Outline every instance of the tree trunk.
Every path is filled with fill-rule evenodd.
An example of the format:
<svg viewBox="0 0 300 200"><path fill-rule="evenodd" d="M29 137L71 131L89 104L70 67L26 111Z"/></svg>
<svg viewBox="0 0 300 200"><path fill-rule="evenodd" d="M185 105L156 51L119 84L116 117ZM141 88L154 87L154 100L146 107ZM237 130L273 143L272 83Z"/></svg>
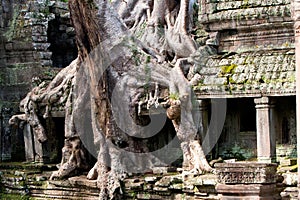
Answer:
<svg viewBox="0 0 300 200"><path fill-rule="evenodd" d="M119 181L125 177L125 171L136 169L132 166L145 162L146 164L140 168L149 169L161 161L151 154L147 154L146 161L143 153L149 153L143 139L136 140L137 136L143 138L142 134L146 134L144 127L148 119L138 115L144 104L148 108L158 105L160 96L159 88L169 87L169 94L178 93L179 99L164 98L170 106L167 110L167 116L172 120L184 154L184 164L186 168L196 173L213 170L207 162L199 141L195 140L198 131L193 114L194 107L192 90L183 70L186 66L185 59L196 50L196 45L187 30L189 19L189 0L174 1L150 0L144 0L128 1L128 7L123 3L115 0L111 1L101 0L70 0L69 5L73 24L75 28L79 54L78 58L68 67L60 72L47 87L39 86L26 96L24 108L28 116L25 120L30 121L36 114L28 110L43 100L48 108L52 106L65 106L65 145L63 149L63 157L58 171L54 173L51 178L60 178L71 175L87 168L83 145L91 140L88 146L90 149L92 141L96 146L97 162L87 175L88 179L96 179L100 190L100 199L113 198L116 189L120 187ZM45 134L37 121L38 132L42 141ZM141 41L135 38L132 34L141 34ZM169 64L175 54L175 67ZM24 116L16 116L10 121L14 122L17 117L23 120ZM129 112L128 116L123 114Z"/></svg>

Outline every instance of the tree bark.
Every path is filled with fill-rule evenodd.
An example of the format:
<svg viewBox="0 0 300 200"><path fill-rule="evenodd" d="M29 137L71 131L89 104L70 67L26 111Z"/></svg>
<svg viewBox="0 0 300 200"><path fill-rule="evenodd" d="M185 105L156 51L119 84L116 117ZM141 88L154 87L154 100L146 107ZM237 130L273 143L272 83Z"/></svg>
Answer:
<svg viewBox="0 0 300 200"><path fill-rule="evenodd" d="M138 158L123 158L123 150L129 150L133 152L144 153L148 151L146 146L141 141L137 140L119 127L116 119L123 119L122 111L126 112L126 108L131 107L131 116L136 116L130 123L129 132L136 132L138 120L143 121L135 108L144 104L149 108L158 104L159 88L165 86L169 87L169 94L178 93L179 99L168 98L169 107L166 111L168 117L172 120L178 136L181 142L186 169L191 170L195 173L201 173L205 171L213 171L206 159L200 144L195 138L198 132L193 113L193 96L190 84L185 76L184 70L186 58L196 51L196 45L187 30L189 19L189 0L174 1L150 0L142 0L128 1L128 8L125 4L115 1L97 0L70 0L69 5L73 24L75 28L79 56L70 66L62 70L50 84L46 87L42 85L32 90L25 99L25 121L35 121L35 110L39 111L39 102L46 102L47 110L53 106L65 106L65 145L63 149L63 156L59 170L52 175L51 179L65 177L87 168L85 156L81 139L90 132L93 136L92 140L97 146L97 161L88 174L88 179L96 179L100 190L100 199L113 198L116 189L120 187L119 181L125 177L126 168L131 161L134 164L141 162ZM36 131L42 142L46 136L39 122L30 124L37 129ZM114 98L114 91L117 91L119 99L124 99L125 104L119 105L113 104ZM153 162L158 162L156 158L149 157L148 168L154 166ZM133 38L132 34L136 34L142 31L141 41ZM176 63L174 67L170 64L171 60ZM23 119L24 115L14 117ZM87 120L81 119L84 114ZM151 75L147 74L150 69ZM129 21L135 19L134 23ZM112 108L117 105L117 109ZM37 108L33 108L37 104ZM45 116L49 116L47 112Z"/></svg>

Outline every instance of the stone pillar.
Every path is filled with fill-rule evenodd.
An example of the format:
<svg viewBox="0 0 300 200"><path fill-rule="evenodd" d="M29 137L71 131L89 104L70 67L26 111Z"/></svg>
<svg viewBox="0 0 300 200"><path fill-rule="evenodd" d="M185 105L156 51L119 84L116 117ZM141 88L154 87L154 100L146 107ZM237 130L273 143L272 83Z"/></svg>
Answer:
<svg viewBox="0 0 300 200"><path fill-rule="evenodd" d="M25 157L27 162L33 162L34 160L34 156L35 158L34 154L35 150L34 152L33 137L31 127L27 122L25 126L24 125L23 133L24 137L25 151Z"/></svg>
<svg viewBox="0 0 300 200"><path fill-rule="evenodd" d="M270 98L266 97L261 97L263 98L258 98L254 100L256 105L256 121L257 131L257 157L259 162L266 162L268 163L276 161L276 142L275 119L274 104L272 100Z"/></svg>

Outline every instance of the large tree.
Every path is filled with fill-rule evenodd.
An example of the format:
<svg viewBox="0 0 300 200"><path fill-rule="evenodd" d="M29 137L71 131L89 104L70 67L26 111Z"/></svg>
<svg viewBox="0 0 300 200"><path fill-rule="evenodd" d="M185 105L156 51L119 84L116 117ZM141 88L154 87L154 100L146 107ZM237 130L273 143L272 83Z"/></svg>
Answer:
<svg viewBox="0 0 300 200"><path fill-rule="evenodd" d="M195 173L209 172L213 170L209 165L199 142L196 138L198 130L197 125L197 115L194 114L195 102L191 85L197 81L198 76L193 74L189 68L194 64L190 56L204 48L199 49L191 34L194 27L193 19L195 0L111 0L70 0L69 5L72 21L75 28L79 57L59 73L49 85L42 84L33 89L22 102L25 114L15 116L11 119L11 123L15 122L17 118L28 121L41 142L47 141L47 135L36 113L43 112L45 117L50 117L51 108L57 106L63 106L65 110L65 145L63 149L63 157L59 170L53 174L51 178L69 176L77 170L87 167L84 151L82 149L82 142L87 143L88 149L92 146L85 138L91 138L97 148L91 151L97 152L97 162L88 174L88 179L97 179L100 190L100 199L105 199L113 196L116 188L120 187L119 182L141 157L139 153L145 153L149 151L138 137L143 138L148 130L144 128L151 124L149 117L139 115L143 110L162 105L168 117L172 121L182 148L185 168ZM163 163L154 153L146 159L141 161L146 169ZM213 52L213 48L209 47L209 51Z"/></svg>

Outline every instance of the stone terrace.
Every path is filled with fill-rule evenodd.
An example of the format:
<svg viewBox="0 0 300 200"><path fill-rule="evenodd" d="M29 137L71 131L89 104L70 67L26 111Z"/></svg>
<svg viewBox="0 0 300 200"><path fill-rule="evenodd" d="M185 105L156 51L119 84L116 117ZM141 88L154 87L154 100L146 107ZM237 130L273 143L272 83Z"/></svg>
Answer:
<svg viewBox="0 0 300 200"><path fill-rule="evenodd" d="M52 172L56 169L55 165L47 165L24 163L0 163L0 174L1 180L0 184L2 191L0 196L8 193L13 194L19 194L32 197L36 199L44 200L49 199L77 199L94 200L98 199L99 191L96 180L87 180L86 175L78 176L63 180L58 180L50 181L49 178ZM216 187L219 181L217 175L208 174L197 176L189 174L183 175L179 172L177 168L163 168L155 168L152 173L148 173L141 175L131 175L122 182L122 186L120 199L136 199L140 200L145 199L168 200L177 200L181 199L198 200L220 199L220 196L217 194ZM283 173L284 179L282 184L278 183L277 188L281 191L281 198L285 200L297 200L297 184L296 180L297 174L292 172Z"/></svg>

